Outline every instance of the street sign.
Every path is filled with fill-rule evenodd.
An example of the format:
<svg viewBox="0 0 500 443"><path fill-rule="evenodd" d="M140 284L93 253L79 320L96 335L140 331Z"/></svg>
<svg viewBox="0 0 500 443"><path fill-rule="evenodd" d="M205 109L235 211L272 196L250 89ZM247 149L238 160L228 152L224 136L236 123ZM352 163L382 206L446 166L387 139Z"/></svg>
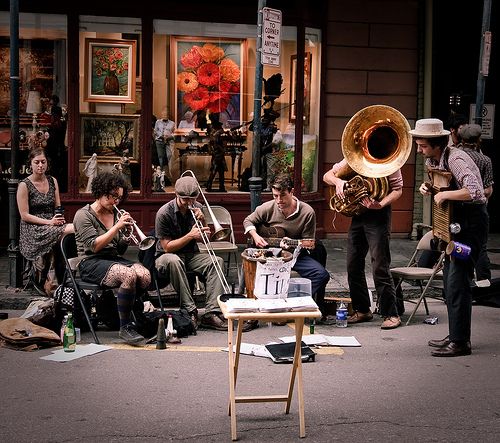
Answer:
<svg viewBox="0 0 500 443"><path fill-rule="evenodd" d="M282 14L280 10L273 9L265 7L262 11L263 17L261 60L264 65L280 66L281 33L281 26Z"/></svg>
<svg viewBox="0 0 500 443"><path fill-rule="evenodd" d="M482 108L481 116L482 116L481 124L482 132L481 139L493 139L494 128L494 124L495 104L484 104ZM471 103L470 108L470 122L473 123L476 109L476 105Z"/></svg>

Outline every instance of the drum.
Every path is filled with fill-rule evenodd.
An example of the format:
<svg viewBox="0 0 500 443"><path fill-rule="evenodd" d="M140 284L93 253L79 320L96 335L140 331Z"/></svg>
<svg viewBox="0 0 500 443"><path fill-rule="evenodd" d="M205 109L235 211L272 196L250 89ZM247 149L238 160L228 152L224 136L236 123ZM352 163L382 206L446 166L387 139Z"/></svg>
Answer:
<svg viewBox="0 0 500 443"><path fill-rule="evenodd" d="M248 248L243 251L241 255L242 259L243 268L247 297L255 298L254 290L256 285L257 263L267 263L266 251L269 251L265 249L257 250L253 248ZM287 251L281 251L282 263L289 263L292 259L292 254ZM255 251L262 251L262 253L254 254Z"/></svg>

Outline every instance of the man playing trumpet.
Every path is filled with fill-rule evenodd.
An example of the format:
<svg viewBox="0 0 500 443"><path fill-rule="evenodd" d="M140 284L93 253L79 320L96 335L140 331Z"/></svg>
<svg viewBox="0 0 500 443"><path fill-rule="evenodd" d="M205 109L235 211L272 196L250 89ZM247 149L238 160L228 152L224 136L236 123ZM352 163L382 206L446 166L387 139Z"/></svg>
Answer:
<svg viewBox="0 0 500 443"><path fill-rule="evenodd" d="M201 254L196 243L202 241L202 229L205 235L210 235L210 227L199 228L195 222L195 216L201 225L205 224L201 203L195 202L200 192L197 180L191 176L182 176L175 183L175 198L161 207L157 213L155 224L156 235L159 240L157 244L157 253L161 254L156 260L156 267L161 276L166 277L180 296L181 304L190 314L193 324L197 325L198 313L188 282L186 271L192 271L201 276L206 286L206 299L205 314L201 317L200 326L206 328L221 330L227 330L227 322L221 314L216 297L224 293L223 286L216 269L209 254ZM223 269L225 263L221 257L213 257L218 261L219 269Z"/></svg>

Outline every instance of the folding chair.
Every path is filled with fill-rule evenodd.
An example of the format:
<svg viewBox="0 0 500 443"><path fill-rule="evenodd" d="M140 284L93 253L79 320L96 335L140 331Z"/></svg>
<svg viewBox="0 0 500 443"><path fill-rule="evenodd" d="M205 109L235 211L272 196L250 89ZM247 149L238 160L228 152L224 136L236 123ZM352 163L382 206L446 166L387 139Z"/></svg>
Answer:
<svg viewBox="0 0 500 443"><path fill-rule="evenodd" d="M63 291L67 281L69 279L77 297L77 298L96 344L101 344L94 329L91 319L85 305L82 295L82 291L89 291L96 296L97 292L103 289L99 285L83 281L78 275L78 265L83 258L84 257L78 257L75 237L74 233L63 235L60 243L62 255L65 262L66 267L62 287Z"/></svg>
<svg viewBox="0 0 500 443"><path fill-rule="evenodd" d="M403 280L420 288L420 293L418 301L406 300L410 302L415 303L415 307L407 320L406 325L408 325L412 319L423 300L427 316L429 313L426 297L433 298L442 298L437 296L428 295L428 289L434 286L438 280L442 280L442 269L446 251L442 251L433 266L419 266L419 259L424 251L434 251L431 246L431 241L433 238L433 232L429 230L421 239L418 243L415 250L406 267L398 267L390 269L393 278L396 283L396 291L400 290Z"/></svg>
<svg viewBox="0 0 500 443"><path fill-rule="evenodd" d="M227 257L225 261L226 267L226 275L228 277L231 266L231 255L234 259L234 268L236 269L238 277L238 281L240 281L241 274L241 270L238 264L238 247L235 240L231 214L227 209L221 206L211 206L210 207L217 222L224 227L229 227L231 231L229 241L210 241L213 251L218 255L227 254ZM214 224L210 213L205 206L203 211L207 225ZM198 243L199 248L201 253L208 253L206 246L202 243Z"/></svg>

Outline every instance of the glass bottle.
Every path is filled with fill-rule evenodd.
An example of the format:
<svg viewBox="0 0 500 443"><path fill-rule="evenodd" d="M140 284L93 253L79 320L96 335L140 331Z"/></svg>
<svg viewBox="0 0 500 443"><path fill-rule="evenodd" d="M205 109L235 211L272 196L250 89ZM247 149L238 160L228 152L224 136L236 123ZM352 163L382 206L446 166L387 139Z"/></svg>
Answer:
<svg viewBox="0 0 500 443"><path fill-rule="evenodd" d="M74 352L76 348L76 337L72 313L68 313L67 317L67 321L66 325L64 329L63 344L63 348L65 352Z"/></svg>
<svg viewBox="0 0 500 443"><path fill-rule="evenodd" d="M64 317L62 321L60 332L60 337L62 343L64 340L64 331L67 323L68 315L64 315Z"/></svg>

